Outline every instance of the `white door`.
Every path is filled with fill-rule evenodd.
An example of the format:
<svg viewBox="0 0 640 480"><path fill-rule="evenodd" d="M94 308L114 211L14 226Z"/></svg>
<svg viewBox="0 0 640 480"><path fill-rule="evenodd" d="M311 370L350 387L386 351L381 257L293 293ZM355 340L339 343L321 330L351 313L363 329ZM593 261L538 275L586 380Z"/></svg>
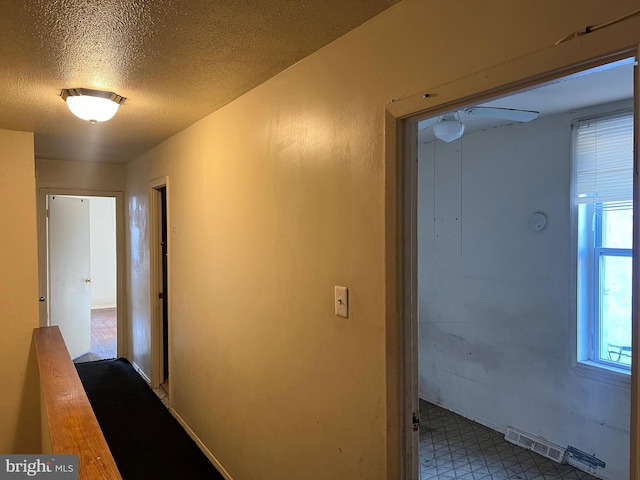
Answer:
<svg viewBox="0 0 640 480"><path fill-rule="evenodd" d="M91 350L91 308L90 243L90 213L89 200L55 195L48 195L49 216L48 221L49 294L49 325L58 325L70 354L73 359Z"/></svg>

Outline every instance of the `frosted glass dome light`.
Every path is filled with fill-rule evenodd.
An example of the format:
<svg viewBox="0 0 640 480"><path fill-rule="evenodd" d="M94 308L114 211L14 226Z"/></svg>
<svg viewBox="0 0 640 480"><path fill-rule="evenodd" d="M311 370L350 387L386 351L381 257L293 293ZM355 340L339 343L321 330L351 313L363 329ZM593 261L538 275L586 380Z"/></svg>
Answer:
<svg viewBox="0 0 640 480"><path fill-rule="evenodd" d="M63 89L60 96L65 100L70 111L76 116L93 124L106 121L112 118L118 110L120 105L125 101L125 98L114 93L80 88L75 89Z"/></svg>
<svg viewBox="0 0 640 480"><path fill-rule="evenodd" d="M433 127L433 132L436 138L449 143L461 137L464 132L464 126L460 120L456 111L452 114L445 114Z"/></svg>

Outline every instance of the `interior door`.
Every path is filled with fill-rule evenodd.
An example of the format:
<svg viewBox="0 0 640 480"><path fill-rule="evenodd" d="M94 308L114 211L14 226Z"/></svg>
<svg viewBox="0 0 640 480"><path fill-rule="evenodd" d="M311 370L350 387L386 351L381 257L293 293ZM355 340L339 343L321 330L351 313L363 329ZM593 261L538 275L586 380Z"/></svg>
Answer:
<svg viewBox="0 0 640 480"><path fill-rule="evenodd" d="M91 349L91 301L90 250L90 208L88 199L55 195L48 195L48 248L49 270L49 325L58 325L70 354L73 359L87 352Z"/></svg>

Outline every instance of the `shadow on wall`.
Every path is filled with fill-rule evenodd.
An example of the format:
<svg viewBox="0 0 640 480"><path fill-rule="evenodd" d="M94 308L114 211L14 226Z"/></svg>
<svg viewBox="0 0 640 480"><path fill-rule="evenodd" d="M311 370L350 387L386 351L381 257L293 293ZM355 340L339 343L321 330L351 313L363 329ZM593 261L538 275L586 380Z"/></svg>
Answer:
<svg viewBox="0 0 640 480"><path fill-rule="evenodd" d="M26 373L22 387L21 400L13 447L13 452L18 453L30 454L41 453L41 422L39 374L34 342L32 339L29 352L26 369Z"/></svg>

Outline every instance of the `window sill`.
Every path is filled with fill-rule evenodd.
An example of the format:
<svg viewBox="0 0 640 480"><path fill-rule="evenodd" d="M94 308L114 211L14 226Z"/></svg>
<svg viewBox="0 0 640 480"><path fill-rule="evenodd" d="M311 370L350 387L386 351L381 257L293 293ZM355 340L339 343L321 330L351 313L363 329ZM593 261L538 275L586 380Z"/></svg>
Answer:
<svg viewBox="0 0 640 480"><path fill-rule="evenodd" d="M577 361L574 365L574 370L578 375L612 385L629 389L630 385L631 372L628 370L615 367L587 360Z"/></svg>

